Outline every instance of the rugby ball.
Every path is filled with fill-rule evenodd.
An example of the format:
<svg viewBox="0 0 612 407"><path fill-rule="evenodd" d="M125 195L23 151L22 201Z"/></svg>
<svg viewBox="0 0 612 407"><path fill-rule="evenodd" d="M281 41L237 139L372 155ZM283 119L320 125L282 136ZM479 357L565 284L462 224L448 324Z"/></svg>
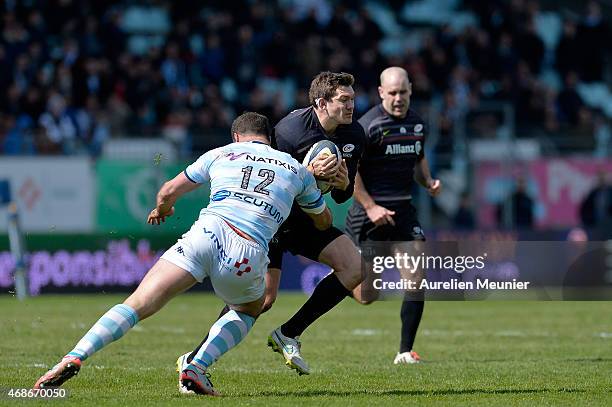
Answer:
<svg viewBox="0 0 612 407"><path fill-rule="evenodd" d="M336 155L338 166L342 160L342 155L338 147L332 142L328 140L322 140L312 145L305 156L302 164L306 167L315 159L320 156ZM317 185L323 194L328 193L333 188L327 181L316 179Z"/></svg>

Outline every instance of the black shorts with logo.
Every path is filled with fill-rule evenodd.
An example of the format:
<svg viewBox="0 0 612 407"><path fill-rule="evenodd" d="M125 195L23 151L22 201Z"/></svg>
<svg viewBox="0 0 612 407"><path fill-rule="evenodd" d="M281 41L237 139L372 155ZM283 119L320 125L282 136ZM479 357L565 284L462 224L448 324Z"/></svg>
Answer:
<svg viewBox="0 0 612 407"><path fill-rule="evenodd" d="M330 243L345 233L333 226L324 231L318 230L314 225L312 219L302 212L293 211L289 217L274 236L269 245L269 251L268 256L270 260L268 268L281 268L282 264L282 257L284 252L288 251L295 255L301 255L312 260L317 261L322 250Z"/></svg>
<svg viewBox="0 0 612 407"><path fill-rule="evenodd" d="M353 241L357 245L365 241L426 241L420 224L417 219L416 208L411 204L411 200L407 199L405 200L378 202L376 203L390 210L395 211L393 218L395 222L395 226L388 224L378 226L371 222L364 208L355 201L349 211L346 221L346 228L347 234Z"/></svg>

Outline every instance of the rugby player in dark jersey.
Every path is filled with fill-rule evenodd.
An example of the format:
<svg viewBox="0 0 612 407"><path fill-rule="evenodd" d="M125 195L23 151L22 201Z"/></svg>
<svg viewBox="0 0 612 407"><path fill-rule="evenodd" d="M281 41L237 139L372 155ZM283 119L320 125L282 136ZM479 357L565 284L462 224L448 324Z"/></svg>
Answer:
<svg viewBox="0 0 612 407"><path fill-rule="evenodd" d="M274 147L302 161L311 146L320 140L330 140L336 144L342 153L343 159L339 166L328 159L321 158L312 162L308 169L319 179L330 179L334 188L330 195L336 203L343 203L352 197L357 166L365 145L365 135L362 126L353 120L354 103L353 76L345 73L322 72L313 79L309 92L311 106L293 111L275 126L273 137ZM308 326L343 300L362 281L361 258L358 249L345 233L334 227L324 232L318 231L310 220L294 209L277 234L277 241L270 244L270 268L281 268L282 252L288 251L328 265L334 270L319 282L311 296L292 318L271 333L268 342L272 349L282 354L290 367L295 369L301 374L309 374L309 367L300 354L300 344L297 338ZM359 301L359 292L353 294Z"/></svg>
<svg viewBox="0 0 612 407"><path fill-rule="evenodd" d="M301 374L309 374L309 366L301 356L298 338L307 327L349 295L361 302L360 290L353 291L362 281L361 259L358 249L348 236L334 226L323 232L315 228L313 222L304 217L295 207L270 244L268 272L266 276L266 295L262 312L268 310L276 299L283 253L288 251L328 265L334 270L319 282L309 299L289 320L270 334L268 342L272 349L282 354L289 366ZM320 157L312 161L308 167L316 178L328 181L334 188L330 193L334 201L342 203L350 199L353 194L357 166L366 142L364 131L361 125L353 120L354 103L353 76L346 73L321 72L312 80L309 92L311 106L291 112L275 126L272 139L273 147L289 154L301 162L312 145L321 140L332 140L342 152L343 160L339 164L334 156ZM197 351L199 347L189 355L182 355L176 363L179 367L190 360ZM221 314L227 311L227 306Z"/></svg>
<svg viewBox="0 0 612 407"><path fill-rule="evenodd" d="M411 84L404 69L397 67L390 67L381 72L379 93L382 103L373 107L363 115L359 122L366 131L367 144L360 162L355 185L355 199L346 221L347 232L357 245L367 241L425 241L421 226L417 219L415 207L411 203L411 191L414 179L434 197L440 192L441 184L439 180L432 178L424 151L425 135L424 122L410 107ZM423 310L424 304L418 293L407 292L400 313L402 323L400 349L393 363L417 363L420 357L412 349ZM364 287L366 293L369 287Z"/></svg>

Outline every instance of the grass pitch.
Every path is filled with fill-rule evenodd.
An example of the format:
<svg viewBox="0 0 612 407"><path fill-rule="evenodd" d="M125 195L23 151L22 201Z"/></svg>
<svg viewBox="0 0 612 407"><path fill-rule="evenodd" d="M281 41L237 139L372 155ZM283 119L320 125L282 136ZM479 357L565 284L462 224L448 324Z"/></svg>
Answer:
<svg viewBox="0 0 612 407"><path fill-rule="evenodd" d="M267 349L266 339L269 332L295 312L305 299L302 295L282 293L273 309L261 317L245 341L222 358L212 370L212 382L224 396L218 399L178 395L174 365L176 358L198 343L217 315L222 303L212 295L189 294L178 297L158 314L140 324L119 341L112 344L85 362L80 374L63 386L71 391L68 400L56 401L57 405L120 406L155 405L326 405L522 405L611 405L612 398L612 302L427 302L415 348L425 361L418 365L394 366L392 362L399 340L399 301L379 302L366 307L347 300L307 330L303 337L303 355L311 365L312 375L299 377L283 365L281 357ZM65 296L39 296L22 303L9 296L0 296L0 387L30 388L39 376L70 350L102 313L125 297L114 295ZM2 395L0 405L39 405L49 401L14 401Z"/></svg>

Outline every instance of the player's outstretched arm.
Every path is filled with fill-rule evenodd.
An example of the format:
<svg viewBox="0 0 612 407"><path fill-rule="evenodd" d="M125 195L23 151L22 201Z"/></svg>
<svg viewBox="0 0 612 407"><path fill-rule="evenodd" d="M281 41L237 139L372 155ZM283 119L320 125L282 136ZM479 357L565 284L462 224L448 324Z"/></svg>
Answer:
<svg viewBox="0 0 612 407"><path fill-rule="evenodd" d="M173 215L174 211L173 205L179 197L197 188L200 184L194 182L187 178L183 171L174 178L163 184L157 195L156 204L156 208L151 211L147 219L147 223L160 225L158 224L165 222L165 218Z"/></svg>

